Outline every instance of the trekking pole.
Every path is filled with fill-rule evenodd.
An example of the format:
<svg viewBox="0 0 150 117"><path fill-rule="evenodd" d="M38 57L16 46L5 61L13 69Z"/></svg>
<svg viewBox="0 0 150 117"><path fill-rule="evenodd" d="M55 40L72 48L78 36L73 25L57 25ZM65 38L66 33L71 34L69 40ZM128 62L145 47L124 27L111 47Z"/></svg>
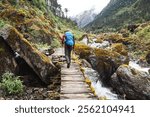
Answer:
<svg viewBox="0 0 150 117"><path fill-rule="evenodd" d="M64 56L64 47L62 43L62 56Z"/></svg>
<svg viewBox="0 0 150 117"><path fill-rule="evenodd" d="M75 58L75 52L73 48L72 53L72 58L74 56Z"/></svg>

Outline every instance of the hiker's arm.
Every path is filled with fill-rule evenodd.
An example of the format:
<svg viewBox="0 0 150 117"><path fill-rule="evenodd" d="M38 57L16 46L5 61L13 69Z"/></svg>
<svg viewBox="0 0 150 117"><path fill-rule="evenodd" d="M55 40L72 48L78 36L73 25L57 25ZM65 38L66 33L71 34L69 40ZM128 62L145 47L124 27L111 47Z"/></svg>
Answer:
<svg viewBox="0 0 150 117"><path fill-rule="evenodd" d="M64 34L62 38L61 37L62 45L64 44L65 36Z"/></svg>

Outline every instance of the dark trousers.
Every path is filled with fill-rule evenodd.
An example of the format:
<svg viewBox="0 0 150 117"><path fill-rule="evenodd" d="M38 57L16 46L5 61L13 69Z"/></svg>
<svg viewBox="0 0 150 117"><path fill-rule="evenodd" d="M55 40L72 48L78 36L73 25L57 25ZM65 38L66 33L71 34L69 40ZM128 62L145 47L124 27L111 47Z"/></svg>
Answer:
<svg viewBox="0 0 150 117"><path fill-rule="evenodd" d="M65 45L65 55L67 63L68 64L72 63L71 62L71 56L72 46L69 46Z"/></svg>

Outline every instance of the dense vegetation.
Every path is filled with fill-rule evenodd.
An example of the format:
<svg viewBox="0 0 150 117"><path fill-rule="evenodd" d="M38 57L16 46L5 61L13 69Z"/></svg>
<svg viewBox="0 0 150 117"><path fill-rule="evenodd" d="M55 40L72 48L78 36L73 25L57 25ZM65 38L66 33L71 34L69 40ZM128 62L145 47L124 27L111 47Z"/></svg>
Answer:
<svg viewBox="0 0 150 117"><path fill-rule="evenodd" d="M45 0L19 0L21 1L15 0L4 0L0 1L0 27L2 27L6 24L12 25L14 27L21 33L25 36L24 37L34 45L36 44L36 45L40 43L44 45L47 44L49 44L53 49L53 47L57 47L60 45L59 42L60 41L59 39L61 35L65 30L69 28L72 29L75 34L79 35L80 32L78 31L76 26L75 23L65 17L64 16L65 13L61 10L61 4L60 6L57 2L57 0L49 0L49 2Z"/></svg>
<svg viewBox="0 0 150 117"><path fill-rule="evenodd" d="M92 31L96 33L97 32L116 31L123 28L128 25L131 24L133 24L142 23L150 20L150 16L149 11L150 13L150 6L149 8L150 3L149 0L111 0L107 7L103 9L103 10L96 18L93 22L89 24L85 27L87 31Z"/></svg>

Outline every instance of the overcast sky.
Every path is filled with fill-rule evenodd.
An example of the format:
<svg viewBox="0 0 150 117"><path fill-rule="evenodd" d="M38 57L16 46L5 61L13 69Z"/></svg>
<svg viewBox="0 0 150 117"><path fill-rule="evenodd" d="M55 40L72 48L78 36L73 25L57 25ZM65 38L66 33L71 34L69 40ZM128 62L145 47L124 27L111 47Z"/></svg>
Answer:
<svg viewBox="0 0 150 117"><path fill-rule="evenodd" d="M68 8L69 12L68 13L69 16L74 16L86 10L90 10L91 8L95 7L96 11L99 12L108 4L110 0L58 0L58 3L61 4L63 9L66 8Z"/></svg>

